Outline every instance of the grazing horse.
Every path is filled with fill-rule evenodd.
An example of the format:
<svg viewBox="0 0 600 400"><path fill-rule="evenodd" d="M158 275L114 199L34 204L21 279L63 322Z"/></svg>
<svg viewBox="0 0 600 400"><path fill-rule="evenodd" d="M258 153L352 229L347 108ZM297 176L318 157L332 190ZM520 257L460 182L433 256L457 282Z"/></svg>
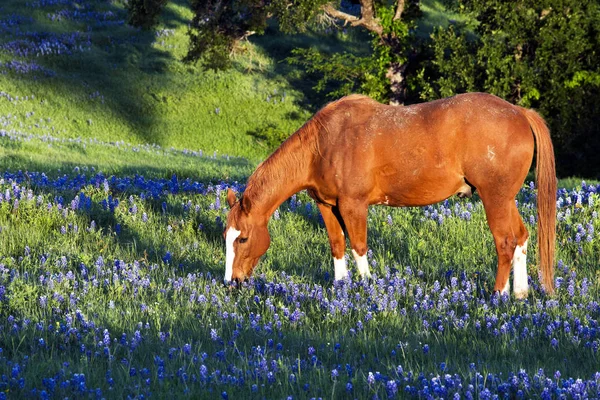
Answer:
<svg viewBox="0 0 600 400"><path fill-rule="evenodd" d="M543 285L548 293L552 293L556 214L556 180L553 147L546 124L535 111L516 106L490 94L470 93L425 103L402 107L383 105L363 95L351 95L326 105L286 141L252 174L240 199L229 189L227 196L230 209L224 234L226 245L226 281L247 279L271 243L267 225L270 217L281 203L297 192L305 189L316 202L321 213L329 236L336 280L346 278L348 273L344 257L347 233L359 273L363 277L371 276L367 260L367 214L369 205L382 204L398 207L431 205L453 195L468 196L478 189L496 246L498 261L495 291L508 294L510 269L514 267L513 291L517 298L527 297L528 288L526 258L528 233L515 204L515 197L523 184L532 162L535 143L537 160L538 252Z"/></svg>

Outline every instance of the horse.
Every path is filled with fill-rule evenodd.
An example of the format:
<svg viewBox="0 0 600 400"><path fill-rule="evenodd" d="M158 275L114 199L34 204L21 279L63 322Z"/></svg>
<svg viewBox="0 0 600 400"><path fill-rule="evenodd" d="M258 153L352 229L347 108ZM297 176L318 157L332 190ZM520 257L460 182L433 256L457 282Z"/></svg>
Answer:
<svg viewBox="0 0 600 400"><path fill-rule="evenodd" d="M516 298L525 298L528 294L526 255L529 234L517 209L515 197L522 186L532 164L535 148L538 225L538 261L543 287L548 294L553 293L557 185L553 147L547 125L537 112L511 104L493 95L482 93L468 93L429 102L406 106L386 106L364 95L349 95L326 105L285 141L250 176L241 198L228 188L227 199L230 209L223 235L226 245L225 282L242 281L250 277L259 260L271 244L267 223L279 205L295 193L305 189L318 206L328 234L333 258L335 281L349 276L344 256L347 235L360 277L371 277L367 257L367 214L369 206L379 204L397 207L427 206L456 195L470 197L476 189L484 206L488 225L494 239L498 263L494 291L509 294L509 274L513 266L513 292Z"/></svg>

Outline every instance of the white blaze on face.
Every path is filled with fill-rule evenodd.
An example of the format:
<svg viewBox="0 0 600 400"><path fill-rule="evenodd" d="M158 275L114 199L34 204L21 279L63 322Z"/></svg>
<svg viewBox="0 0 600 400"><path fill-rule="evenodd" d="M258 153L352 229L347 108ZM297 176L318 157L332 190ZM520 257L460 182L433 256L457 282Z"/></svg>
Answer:
<svg viewBox="0 0 600 400"><path fill-rule="evenodd" d="M527 297L528 287L528 279L526 262L527 244L527 239L522 246L517 245L514 254L512 262L514 270L513 275L513 290L516 298L522 299Z"/></svg>
<svg viewBox="0 0 600 400"><path fill-rule="evenodd" d="M365 277L370 278L371 276L366 253L362 256L359 256L357 252L353 249L352 248L352 253L355 259L357 266L357 268L361 277Z"/></svg>
<svg viewBox="0 0 600 400"><path fill-rule="evenodd" d="M236 239L241 233L241 231L237 230L231 226L226 233L226 269L224 279L225 283L229 283L232 279L233 268L233 264L235 256L234 247L234 243Z"/></svg>
<svg viewBox="0 0 600 400"><path fill-rule="evenodd" d="M340 259L334 258L334 271L335 281L344 279L348 277L348 273L345 259L343 258Z"/></svg>

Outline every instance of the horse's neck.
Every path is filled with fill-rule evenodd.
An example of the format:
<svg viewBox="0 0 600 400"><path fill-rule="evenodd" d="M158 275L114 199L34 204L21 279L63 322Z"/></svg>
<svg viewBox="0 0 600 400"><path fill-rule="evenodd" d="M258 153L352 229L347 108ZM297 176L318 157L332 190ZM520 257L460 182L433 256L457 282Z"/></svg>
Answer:
<svg viewBox="0 0 600 400"><path fill-rule="evenodd" d="M264 216L267 220L284 201L294 194L308 187L310 181L311 165L313 157L313 153L310 148L302 143L298 138L290 140L283 145L260 166L250 178L244 196L248 196L252 204L252 212Z"/></svg>

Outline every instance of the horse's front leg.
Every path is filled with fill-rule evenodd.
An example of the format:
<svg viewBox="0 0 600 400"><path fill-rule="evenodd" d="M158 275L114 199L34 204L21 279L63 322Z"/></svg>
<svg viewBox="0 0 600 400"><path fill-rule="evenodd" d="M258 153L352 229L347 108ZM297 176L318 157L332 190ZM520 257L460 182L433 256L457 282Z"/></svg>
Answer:
<svg viewBox="0 0 600 400"><path fill-rule="evenodd" d="M348 272L344 256L345 250L345 237L343 231L343 222L336 207L332 207L324 204L317 203L325 224L328 233L331 250L334 261L335 280L341 280L348 277Z"/></svg>
<svg viewBox="0 0 600 400"><path fill-rule="evenodd" d="M353 255L355 259L359 273L362 277L370 278L371 275L367 258L367 223L368 205L353 201L340 201L340 213L345 223L347 232L350 240Z"/></svg>

